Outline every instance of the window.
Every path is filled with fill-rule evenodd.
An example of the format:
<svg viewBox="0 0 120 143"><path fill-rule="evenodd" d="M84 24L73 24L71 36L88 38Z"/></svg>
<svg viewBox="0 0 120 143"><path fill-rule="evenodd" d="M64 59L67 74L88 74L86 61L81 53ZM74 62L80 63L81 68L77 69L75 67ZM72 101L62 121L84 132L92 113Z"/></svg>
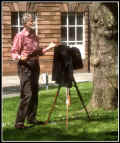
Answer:
<svg viewBox="0 0 120 143"><path fill-rule="evenodd" d="M25 12L12 12L11 15L11 22L12 36L12 40L16 34L16 33L20 32L23 28L22 21L22 17ZM35 29L37 35L37 17L36 13L30 13L32 14L35 21Z"/></svg>
<svg viewBox="0 0 120 143"><path fill-rule="evenodd" d="M83 13L80 13L71 12L67 13L62 13L61 22L62 22L61 29L61 42L68 46L72 47L73 46L74 46L80 49L82 56L82 58L85 58L84 40L84 20Z"/></svg>

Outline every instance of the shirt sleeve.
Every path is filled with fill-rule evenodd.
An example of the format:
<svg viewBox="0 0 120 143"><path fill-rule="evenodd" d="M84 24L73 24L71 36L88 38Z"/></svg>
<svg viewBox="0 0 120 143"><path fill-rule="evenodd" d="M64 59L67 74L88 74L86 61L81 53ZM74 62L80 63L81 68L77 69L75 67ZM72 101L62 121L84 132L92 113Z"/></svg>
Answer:
<svg viewBox="0 0 120 143"><path fill-rule="evenodd" d="M39 46L39 50L40 48L39 52L39 56L45 55L44 54L44 50L45 46L43 47L44 46ZM36 38L38 42L39 45L40 41L39 43L39 37L37 35Z"/></svg>
<svg viewBox="0 0 120 143"><path fill-rule="evenodd" d="M18 34L14 37L13 44L11 51L11 55L13 60L20 59L20 55L21 57L20 52L22 48L22 35L20 34Z"/></svg>

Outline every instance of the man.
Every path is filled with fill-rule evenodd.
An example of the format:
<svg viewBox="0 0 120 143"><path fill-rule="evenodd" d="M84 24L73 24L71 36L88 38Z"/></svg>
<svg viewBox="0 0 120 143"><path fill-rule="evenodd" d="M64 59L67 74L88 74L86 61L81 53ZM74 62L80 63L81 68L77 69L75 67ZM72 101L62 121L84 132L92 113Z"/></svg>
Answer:
<svg viewBox="0 0 120 143"><path fill-rule="evenodd" d="M18 73L20 80L20 90L21 94L20 99L21 99L17 114L16 120L15 123L15 128L26 128L25 124L24 126L25 119L27 119L27 122L31 124L42 124L43 122L36 120L36 116L38 103L38 85L40 69L39 64L39 55L40 55L42 55L50 49L56 46L54 43L50 43L48 47L40 50L39 46L39 42L38 38L35 34L35 32L33 28L33 19L31 14L27 13L23 15L23 21L24 29L16 35L13 42L13 46L11 50L11 52L13 60L18 60L18 64L17 65L18 69ZM39 51L38 55L30 56L36 49L39 49Z"/></svg>

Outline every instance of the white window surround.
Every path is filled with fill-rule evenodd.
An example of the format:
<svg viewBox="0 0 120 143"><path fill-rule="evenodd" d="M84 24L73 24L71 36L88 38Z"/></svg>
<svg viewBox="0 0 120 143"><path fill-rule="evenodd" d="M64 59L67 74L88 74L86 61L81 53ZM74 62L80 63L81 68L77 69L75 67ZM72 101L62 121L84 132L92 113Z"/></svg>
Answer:
<svg viewBox="0 0 120 143"><path fill-rule="evenodd" d="M65 25L61 25L62 27L66 27L67 29L67 40L65 41L60 41L67 44L67 46L73 47L77 47L80 51L82 56L82 59L85 59L85 29L84 24L85 26L85 21L84 12L83 15L83 24L81 25L77 25L77 14L75 14L75 25L68 25L68 14L70 13L66 13L67 15L67 24ZM69 38L68 40L69 37L68 36L69 32L68 34L69 30L69 27L75 27L75 40L73 41L69 41ZM77 38L77 27L83 27L83 40L82 41L78 41L76 40ZM75 43L73 45L68 43Z"/></svg>

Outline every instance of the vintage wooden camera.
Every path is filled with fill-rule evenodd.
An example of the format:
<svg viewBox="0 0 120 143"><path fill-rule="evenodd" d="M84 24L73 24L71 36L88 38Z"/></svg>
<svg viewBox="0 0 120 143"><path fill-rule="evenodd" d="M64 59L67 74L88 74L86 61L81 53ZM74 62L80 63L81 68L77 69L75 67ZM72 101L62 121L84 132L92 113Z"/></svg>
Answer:
<svg viewBox="0 0 120 143"><path fill-rule="evenodd" d="M83 68L83 64L80 51L75 47L70 48L69 46L61 45L60 45L54 48L53 70L52 68L52 80L57 82L56 83L59 85L58 88L54 101L54 102L48 115L48 120L46 121L46 125L50 119L52 113L56 103L57 99L57 98L59 95L61 87L63 86L67 87L66 98L67 111L66 114L66 127L68 127L68 108L70 104L70 89L72 86L72 82L73 82L77 92L78 97L79 97L82 104L88 116L88 119L90 119L89 114L86 107L85 106L84 101L77 86L77 84L73 76L73 70L78 69L79 69Z"/></svg>

